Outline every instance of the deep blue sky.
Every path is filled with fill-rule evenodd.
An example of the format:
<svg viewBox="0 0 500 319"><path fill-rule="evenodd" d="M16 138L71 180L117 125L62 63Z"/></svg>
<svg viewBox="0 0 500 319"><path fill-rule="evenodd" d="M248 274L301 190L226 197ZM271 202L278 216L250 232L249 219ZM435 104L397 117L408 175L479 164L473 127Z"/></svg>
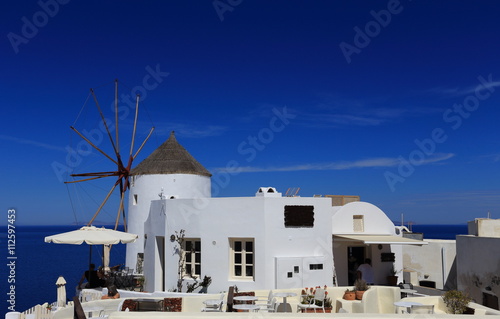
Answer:
<svg viewBox="0 0 500 319"><path fill-rule="evenodd" d="M114 181L66 187L52 168L68 166L67 149L78 147L80 139L69 127L90 131L98 127L99 117L92 99L86 102L90 88L95 88L106 115L112 117L113 79L119 78L121 94L129 94L135 87L144 87L137 144L142 142L149 127L156 126L155 133L137 159L136 164L155 149L175 130L178 141L213 174L218 196L253 196L259 186L273 186L283 193L290 187L301 187L299 195L328 194L355 195L382 208L394 221L401 217L419 223L462 223L488 214L500 219L499 162L500 40L499 2L492 1L227 1L61 1L47 1L46 12L37 1L11 1L0 14L2 37L0 44L2 78L0 131L1 209L16 208L18 224L59 224L88 220ZM115 167L99 154L83 155L73 171L111 170ZM122 111L122 149L130 141L132 114ZM227 180L220 170L231 162L241 170ZM110 206L98 219L105 221L113 220L116 208ZM125 99L120 99L120 108L129 111ZM286 111L285 124L275 116ZM426 141L423 152L414 141ZM110 153L107 140L98 145Z"/></svg>

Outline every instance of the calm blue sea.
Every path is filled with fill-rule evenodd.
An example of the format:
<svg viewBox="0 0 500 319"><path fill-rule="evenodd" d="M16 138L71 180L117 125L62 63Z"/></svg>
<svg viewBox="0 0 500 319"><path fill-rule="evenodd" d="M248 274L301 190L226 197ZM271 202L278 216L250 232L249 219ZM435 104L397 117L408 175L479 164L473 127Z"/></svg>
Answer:
<svg viewBox="0 0 500 319"><path fill-rule="evenodd" d="M423 225L412 225L411 230L416 233L424 233L424 239L456 239L456 235L464 235L468 233L467 224L443 225L427 225L421 224Z"/></svg>
<svg viewBox="0 0 500 319"><path fill-rule="evenodd" d="M78 226L16 226L16 250L15 281L16 311L23 311L37 304L41 304L47 301L52 302L56 300L56 288L55 283L59 275L63 275L67 282L67 294L70 299L74 294L75 288L82 274L88 266L89 258L89 246L85 244L79 245L49 244L44 242L44 237L55 234L75 230ZM424 233L424 238L431 239L455 239L456 234L467 234L467 225L413 225L412 231ZM0 231L0 239L2 264L0 274L1 290L2 294L0 310L1 315L7 312L9 287L8 278L10 270L7 266L7 236L5 225ZM114 245L111 255L111 265L123 264L125 260L125 245ZM95 246L92 251L92 262L100 266L102 256L102 248Z"/></svg>
<svg viewBox="0 0 500 319"><path fill-rule="evenodd" d="M90 247L86 244L78 245L54 244L44 243L44 237L51 235L74 230L80 226L16 226L16 242L15 250L17 259L15 261L15 311L23 311L37 304L56 301L56 287L55 283L61 274L67 282L67 294L69 298L73 298L75 289L84 271L88 268ZM0 313L3 319L4 313L8 311L9 285L8 280L10 269L7 265L10 260L7 260L8 247L7 240L7 227L2 225L0 235L1 258L0 275L1 299ZM123 264L125 260L125 245L120 244L113 246L111 253L111 265ZM92 250L92 262L97 265L101 265L102 251L102 246L94 246Z"/></svg>

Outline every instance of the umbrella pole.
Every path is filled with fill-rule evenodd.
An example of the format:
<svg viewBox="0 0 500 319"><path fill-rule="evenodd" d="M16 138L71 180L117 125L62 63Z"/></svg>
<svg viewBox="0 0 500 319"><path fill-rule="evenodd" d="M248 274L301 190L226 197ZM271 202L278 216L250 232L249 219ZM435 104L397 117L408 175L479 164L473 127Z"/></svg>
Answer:
<svg viewBox="0 0 500 319"><path fill-rule="evenodd" d="M88 263L89 273L90 271L90 266L92 262L91 263L92 257L92 246L94 245L88 245L90 246L89 255L89 265ZM90 277L90 272L89 275Z"/></svg>

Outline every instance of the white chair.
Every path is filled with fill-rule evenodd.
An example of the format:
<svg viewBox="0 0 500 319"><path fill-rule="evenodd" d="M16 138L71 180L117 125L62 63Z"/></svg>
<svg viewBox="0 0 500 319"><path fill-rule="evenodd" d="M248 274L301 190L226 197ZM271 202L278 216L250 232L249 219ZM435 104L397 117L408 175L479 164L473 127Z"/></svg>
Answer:
<svg viewBox="0 0 500 319"><path fill-rule="evenodd" d="M265 310L263 311L269 310L270 307L273 299L273 292L271 289L268 294L267 299L258 299L256 303L254 304L261 306L261 310ZM266 302L263 302L261 301L265 301Z"/></svg>
<svg viewBox="0 0 500 319"><path fill-rule="evenodd" d="M279 303L278 303L276 298L272 298L270 303L266 306L261 308L260 311L266 311L271 313L276 312L277 312L277 310Z"/></svg>
<svg viewBox="0 0 500 319"><path fill-rule="evenodd" d="M321 288L316 288L316 290L314 296L311 300L309 304L298 304L298 310L310 309L314 309L316 313L317 309L322 309L324 313L325 309L324 308L325 290ZM321 305L316 305L319 304Z"/></svg>
<svg viewBox="0 0 500 319"><path fill-rule="evenodd" d="M223 301L224 297L224 293L221 293L219 301L220 302L208 304L204 302L205 306L205 307L200 310L203 312L222 312Z"/></svg>
<svg viewBox="0 0 500 319"><path fill-rule="evenodd" d="M412 314L434 314L434 305L411 305L410 312Z"/></svg>

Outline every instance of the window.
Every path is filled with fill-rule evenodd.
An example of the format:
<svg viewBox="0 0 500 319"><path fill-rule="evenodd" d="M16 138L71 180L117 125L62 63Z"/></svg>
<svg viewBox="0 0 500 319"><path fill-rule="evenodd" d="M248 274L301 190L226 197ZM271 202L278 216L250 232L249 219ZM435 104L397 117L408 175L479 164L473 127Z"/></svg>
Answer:
<svg viewBox="0 0 500 319"><path fill-rule="evenodd" d="M323 268L323 264L310 264L309 266L310 270L322 270Z"/></svg>
<svg viewBox="0 0 500 319"><path fill-rule="evenodd" d="M133 196L133 205L137 205L138 200L138 196L139 195L135 194Z"/></svg>
<svg viewBox="0 0 500 319"><path fill-rule="evenodd" d="M284 224L286 228L298 227L305 228L310 228L314 226L314 206L294 206L288 205L284 207Z"/></svg>
<svg viewBox="0 0 500 319"><path fill-rule="evenodd" d="M353 215L353 231L356 232L364 232L364 216L362 215Z"/></svg>
<svg viewBox="0 0 500 319"><path fill-rule="evenodd" d="M201 241L198 239L184 239L184 246L184 276L201 276Z"/></svg>
<svg viewBox="0 0 500 319"><path fill-rule="evenodd" d="M232 274L230 275L234 278L241 279L253 279L254 275L254 239L230 239L231 255L231 263L232 261L231 270Z"/></svg>

